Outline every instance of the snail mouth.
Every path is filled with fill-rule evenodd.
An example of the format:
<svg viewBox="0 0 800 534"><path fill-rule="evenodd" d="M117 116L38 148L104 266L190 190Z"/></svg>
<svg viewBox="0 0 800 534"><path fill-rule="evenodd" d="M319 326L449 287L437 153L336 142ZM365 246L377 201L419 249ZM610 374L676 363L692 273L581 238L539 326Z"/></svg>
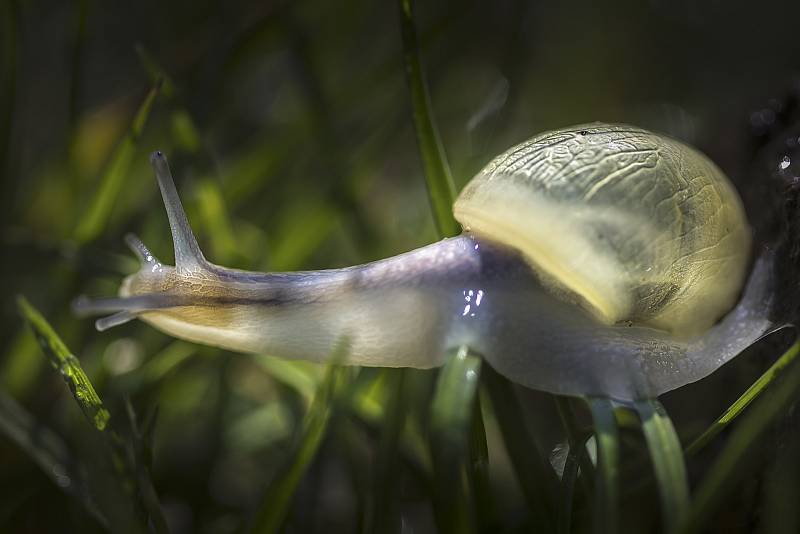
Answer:
<svg viewBox="0 0 800 534"><path fill-rule="evenodd" d="M95 325L98 331L103 331L126 323L148 312L189 305L196 300L189 294L179 294L170 290L178 277L173 267L163 265L149 250L139 238L131 233L124 237L127 244L141 262L140 270L124 279L120 286L119 296L94 298L83 295L76 298L72 304L73 312L80 317L107 314L112 314L96 320Z"/></svg>

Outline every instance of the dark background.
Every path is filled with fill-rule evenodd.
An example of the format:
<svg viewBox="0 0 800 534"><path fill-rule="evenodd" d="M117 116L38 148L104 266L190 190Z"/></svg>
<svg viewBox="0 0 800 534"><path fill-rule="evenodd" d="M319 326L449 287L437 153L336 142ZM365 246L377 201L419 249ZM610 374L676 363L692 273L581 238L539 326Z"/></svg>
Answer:
<svg viewBox="0 0 800 534"><path fill-rule="evenodd" d="M77 294L110 295L136 265L121 242L125 232L134 231L166 262L172 262L168 228L146 157L155 148L167 151L192 223L210 260L227 266L263 270L317 269L365 262L421 246L436 240L417 150L402 63L398 10L394 2L342 1L260 2L63 2L0 0L2 79L0 86L0 375L4 388L41 422L57 430L72 444L86 427L60 378L50 370L17 314L13 295L23 293L44 313L80 358L112 412L126 394L141 413L160 405L153 475L171 525L178 532L232 532L242 529L257 508L263 488L284 457L304 411L304 401L252 359L172 341L142 324L131 324L101 334L71 314L69 304ZM433 108L458 188L502 150L543 130L590 121L625 122L676 136L706 151L738 183L757 227L773 206L758 204L758 177L769 175L780 152L771 144L800 91L800 2L627 1L616 2L419 2L416 17ZM10 441L0 436L0 529L29 532L93 530L98 527ZM370 468L348 464L343 443L356 438L372 449L374 435L331 439L298 499L315 510L297 510L296 529L352 531L357 523L358 481ZM707 384L664 399L682 438L694 436L756 378L770 358L750 356ZM154 83L153 64L168 76L135 145L132 163L115 191L100 186L137 110ZM718 531L749 531L772 498L760 483L773 469L765 462L720 516ZM525 524L508 462L499 458L495 476L508 531ZM421 531L431 526L420 483L406 481L407 522ZM78 230L100 194L111 206L87 237ZM535 416L546 448L553 444L552 415ZM553 410L546 400L529 392L523 397L532 410ZM775 455L785 441L782 436L764 447ZM765 161L759 149L773 146ZM156 368L152 362L180 362ZM302 368L317 379L320 370Z"/></svg>

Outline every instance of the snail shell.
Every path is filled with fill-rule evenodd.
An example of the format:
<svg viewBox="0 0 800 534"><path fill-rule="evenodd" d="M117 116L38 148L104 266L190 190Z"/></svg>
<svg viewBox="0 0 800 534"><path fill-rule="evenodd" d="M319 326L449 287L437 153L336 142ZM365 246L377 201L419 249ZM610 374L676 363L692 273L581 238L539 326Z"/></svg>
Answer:
<svg viewBox="0 0 800 534"><path fill-rule="evenodd" d="M582 305L604 324L629 323L651 326L684 338L703 332L732 307L741 292L750 253L750 232L740 198L722 171L700 152L676 140L631 126L594 123L542 133L495 158L466 186L454 205L454 215L471 233L519 249L549 289Z"/></svg>

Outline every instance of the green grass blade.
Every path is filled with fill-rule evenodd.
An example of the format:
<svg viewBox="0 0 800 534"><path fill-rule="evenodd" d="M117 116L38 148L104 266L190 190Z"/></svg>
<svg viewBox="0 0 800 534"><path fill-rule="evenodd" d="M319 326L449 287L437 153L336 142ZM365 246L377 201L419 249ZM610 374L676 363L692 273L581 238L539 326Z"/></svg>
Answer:
<svg viewBox="0 0 800 534"><path fill-rule="evenodd" d="M471 482L474 489L474 495L479 531L491 530L495 523L495 504L489 476L489 453L485 427L483 419L482 406L480 395L476 395L474 404L469 433L469 450L470 468L468 472L471 477Z"/></svg>
<svg viewBox="0 0 800 534"><path fill-rule="evenodd" d="M534 524L542 532L552 532L556 524L556 505L554 497L557 493L558 479L546 457L539 449L538 445L529 433L524 423L525 417L510 383L487 364L483 367L482 374L504 442L508 454Z"/></svg>
<svg viewBox="0 0 800 534"><path fill-rule="evenodd" d="M202 136L192 116L189 112L174 81L143 45L137 44L135 48L141 64L153 85L161 84L160 94L172 101L170 116L171 138L176 147L198 156L197 152L202 148Z"/></svg>
<svg viewBox="0 0 800 534"><path fill-rule="evenodd" d="M211 253L220 263L228 265L240 260L242 256L239 252L233 225L224 200L222 192L218 184L210 179L204 179L199 182L196 191L197 202L203 223L204 231L208 238Z"/></svg>
<svg viewBox="0 0 800 534"><path fill-rule="evenodd" d="M795 343L766 371L713 423L696 439L686 449L686 456L694 455L702 449L733 421L778 378L795 359L800 352L800 343Z"/></svg>
<svg viewBox="0 0 800 534"><path fill-rule="evenodd" d="M800 365L796 363L787 369L766 395L759 398L741 419L730 436L725 447L718 456L696 490L690 515L678 530L682 533L692 533L702 531L707 521L729 494L735 490L738 481L749 475L750 471L744 467L745 460L758 439L779 417L787 414L792 404L796 403L800 392Z"/></svg>
<svg viewBox="0 0 800 534"><path fill-rule="evenodd" d="M274 379L291 388L309 402L315 395L323 378L322 371L316 363L299 360L295 361L282 359L267 355L256 355L253 360Z"/></svg>
<svg viewBox="0 0 800 534"><path fill-rule="evenodd" d="M659 401L655 399L636 401L635 407L642 422L642 428L650 453L661 502L661 514L665 532L671 532L688 514L690 501L688 480L681 446L671 420Z"/></svg>
<svg viewBox="0 0 800 534"><path fill-rule="evenodd" d="M196 354L197 350L196 346L183 341L173 341L157 353L152 356L142 367L138 373L142 385L149 385L160 381L186 361Z"/></svg>
<svg viewBox="0 0 800 534"><path fill-rule="evenodd" d="M385 378L385 391L386 405L381 429L377 454L374 464L374 472L371 491L366 495L367 503L366 518L364 522L364 532L389 532L398 531L402 521L396 506L400 438L406 418L405 383L407 373L406 369L385 369L381 372Z"/></svg>
<svg viewBox="0 0 800 534"><path fill-rule="evenodd" d="M84 436L86 442L96 454L103 454L104 458L97 458L87 468L100 486L94 494L98 501L103 503L102 511L112 510L107 514L111 524L117 528L114 518L125 517L126 526L124 531L137 532L142 530L142 525L135 524L127 513L136 509L143 524L150 523L158 534L166 532L166 522L148 473L137 469L137 456L129 445L111 425L110 415L84 371L77 357L73 355L45 319L22 295L17 300L19 311L30 327L41 348L54 368L61 374L83 414L98 434ZM113 488L109 484L118 485Z"/></svg>
<svg viewBox="0 0 800 534"><path fill-rule="evenodd" d="M586 433L580 429L574 413L570 398L562 396L552 395L556 409L567 437L570 453L574 453L580 466L580 476L582 487L587 496L591 496L591 482L594 476L594 466L585 449L584 445L586 441Z"/></svg>
<svg viewBox="0 0 800 534"><path fill-rule="evenodd" d="M137 43L134 47L136 53L142 66L147 73L153 86L161 84L161 92L165 97L170 98L174 96L176 92L175 82L172 79L152 55L141 43Z"/></svg>
<svg viewBox="0 0 800 534"><path fill-rule="evenodd" d="M469 466L465 465L469 446L467 437L472 418L482 360L463 346L451 352L438 377L431 406L430 434L434 476L434 509L440 533L467 533L475 531L476 522L473 507L474 501L470 485Z"/></svg>
<svg viewBox="0 0 800 534"><path fill-rule="evenodd" d="M382 441L384 434L394 434L390 428L399 426L402 413L403 425L398 434L397 455L396 461L402 460L411 472L421 477L429 478L432 471L428 438L421 430L422 419L427 420L429 409L428 399L433 386L434 373L427 370L403 369L403 384L399 394L404 399L397 406L391 393L395 389L392 384L393 370L384 369L375 376L369 376L369 373L360 375L348 400L347 410L353 421L373 435L377 435ZM364 521L365 527L370 522ZM365 510L364 517L369 516ZM393 485L398 482L394 478ZM398 411L392 411L397 407Z"/></svg>
<svg viewBox="0 0 800 534"><path fill-rule="evenodd" d="M566 459L560 486L560 504L558 508L557 527L556 531L560 534L569 534L571 530L573 505L575 484L580 467L580 456L584 456L582 450L574 450L571 446ZM582 444L581 447L586 446Z"/></svg>
<svg viewBox="0 0 800 534"><path fill-rule="evenodd" d="M279 532L286 518L295 493L303 477L316 456L326 434L338 392L347 376L348 369L331 365L304 420L302 431L292 456L280 474L272 481L267 489L262 503L257 512L250 531L254 534L266 534Z"/></svg>
<svg viewBox="0 0 800 534"><path fill-rule="evenodd" d="M597 466L595 479L594 518L594 532L611 534L618 531L619 481L619 436L612 402L605 398L588 398L587 402L591 411L598 453Z"/></svg>
<svg viewBox="0 0 800 534"><path fill-rule="evenodd" d="M435 498L438 523L443 531L464 532L475 527L475 518L469 509L471 500L478 503L477 518L484 528L494 520L488 473L488 450L479 399L476 394L477 378L481 371L481 358L470 354L467 347L460 347L450 358L440 373L432 406L432 442L435 483L437 487ZM404 65L411 99L413 120L435 224L440 237L455 236L461 231L452 214L452 206L455 196L455 188L447 159L434 118L428 89L423 70L413 12L413 0L399 0ZM464 468L462 461L465 446L470 456L464 479L459 474ZM470 435L468 444L463 443L467 431Z"/></svg>
<svg viewBox="0 0 800 534"><path fill-rule="evenodd" d="M294 270L302 267L309 258L329 236L332 229L331 221L338 217L337 211L327 203L306 198L301 202L290 204L282 209L276 224L276 233L279 237L272 242L270 248L270 268L276 270Z"/></svg>
<svg viewBox="0 0 800 534"><path fill-rule="evenodd" d="M114 204L118 196L133 160L140 136L148 118L154 101L160 90L161 84L157 82L150 90L141 104L126 135L117 147L105 172L100 182L97 193L93 195L93 200L76 227L75 236L79 242L84 243L96 238L102 232L111 213Z"/></svg>
<svg viewBox="0 0 800 534"><path fill-rule="evenodd" d="M22 325L9 341L8 348L0 366L0 383L12 396L18 399L25 400L33 394L39 374L45 363L44 359L38 356L39 350L35 338L31 336L26 325Z"/></svg>
<svg viewBox="0 0 800 534"><path fill-rule="evenodd" d="M42 349L55 369L61 374L82 411L91 424L99 431L105 430L110 419L110 415L95 390L82 368L79 360L70 351L44 318L23 296L19 296L17 300L18 308L23 317L29 325Z"/></svg>
<svg viewBox="0 0 800 534"><path fill-rule="evenodd" d="M140 429L134 409L130 401L126 399L125 405L132 436L128 454L129 470L136 480L139 498L147 516L148 522L157 534L168 534L169 530L151 477L152 463L152 436L155 414L150 421L146 422L144 430ZM128 448L121 440L116 440L123 447Z"/></svg>
<svg viewBox="0 0 800 534"><path fill-rule="evenodd" d="M421 61L413 10L413 0L399 0L400 12L400 23L403 46L403 59L411 97L413 118L419 148L423 163L429 198L433 212L435 223L441 238L460 234L460 227L452 216L452 206L455 195L455 188L446 157L431 109L430 98L426 83Z"/></svg>

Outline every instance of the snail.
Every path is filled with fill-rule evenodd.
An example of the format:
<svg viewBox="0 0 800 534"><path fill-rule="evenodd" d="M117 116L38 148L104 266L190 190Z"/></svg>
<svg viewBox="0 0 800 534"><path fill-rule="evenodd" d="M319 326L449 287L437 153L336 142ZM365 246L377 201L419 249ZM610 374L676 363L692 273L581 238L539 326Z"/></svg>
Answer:
<svg viewBox="0 0 800 534"><path fill-rule="evenodd" d="M117 298L79 299L74 306L80 314L114 314L97 321L99 331L138 318L175 337L241 352L267 353L284 358L324 361L344 339L347 346L345 364L372 366L429 368L441 365L449 348L466 345L478 352L498 371L523 386L565 395L600 395L624 401L654 397L708 375L775 327L769 320L770 260L763 255L751 267L751 233L742 203L731 182L704 154L676 140L632 126L594 123L542 133L496 157L466 185L454 204L454 215L465 231L459 236L383 260L347 268L289 273L260 273L225 268L206 261L188 224L164 154L155 151L150 157L168 214L175 252L175 267L161 264L138 238L129 235L127 242L141 260L142 269L124 279Z"/></svg>

